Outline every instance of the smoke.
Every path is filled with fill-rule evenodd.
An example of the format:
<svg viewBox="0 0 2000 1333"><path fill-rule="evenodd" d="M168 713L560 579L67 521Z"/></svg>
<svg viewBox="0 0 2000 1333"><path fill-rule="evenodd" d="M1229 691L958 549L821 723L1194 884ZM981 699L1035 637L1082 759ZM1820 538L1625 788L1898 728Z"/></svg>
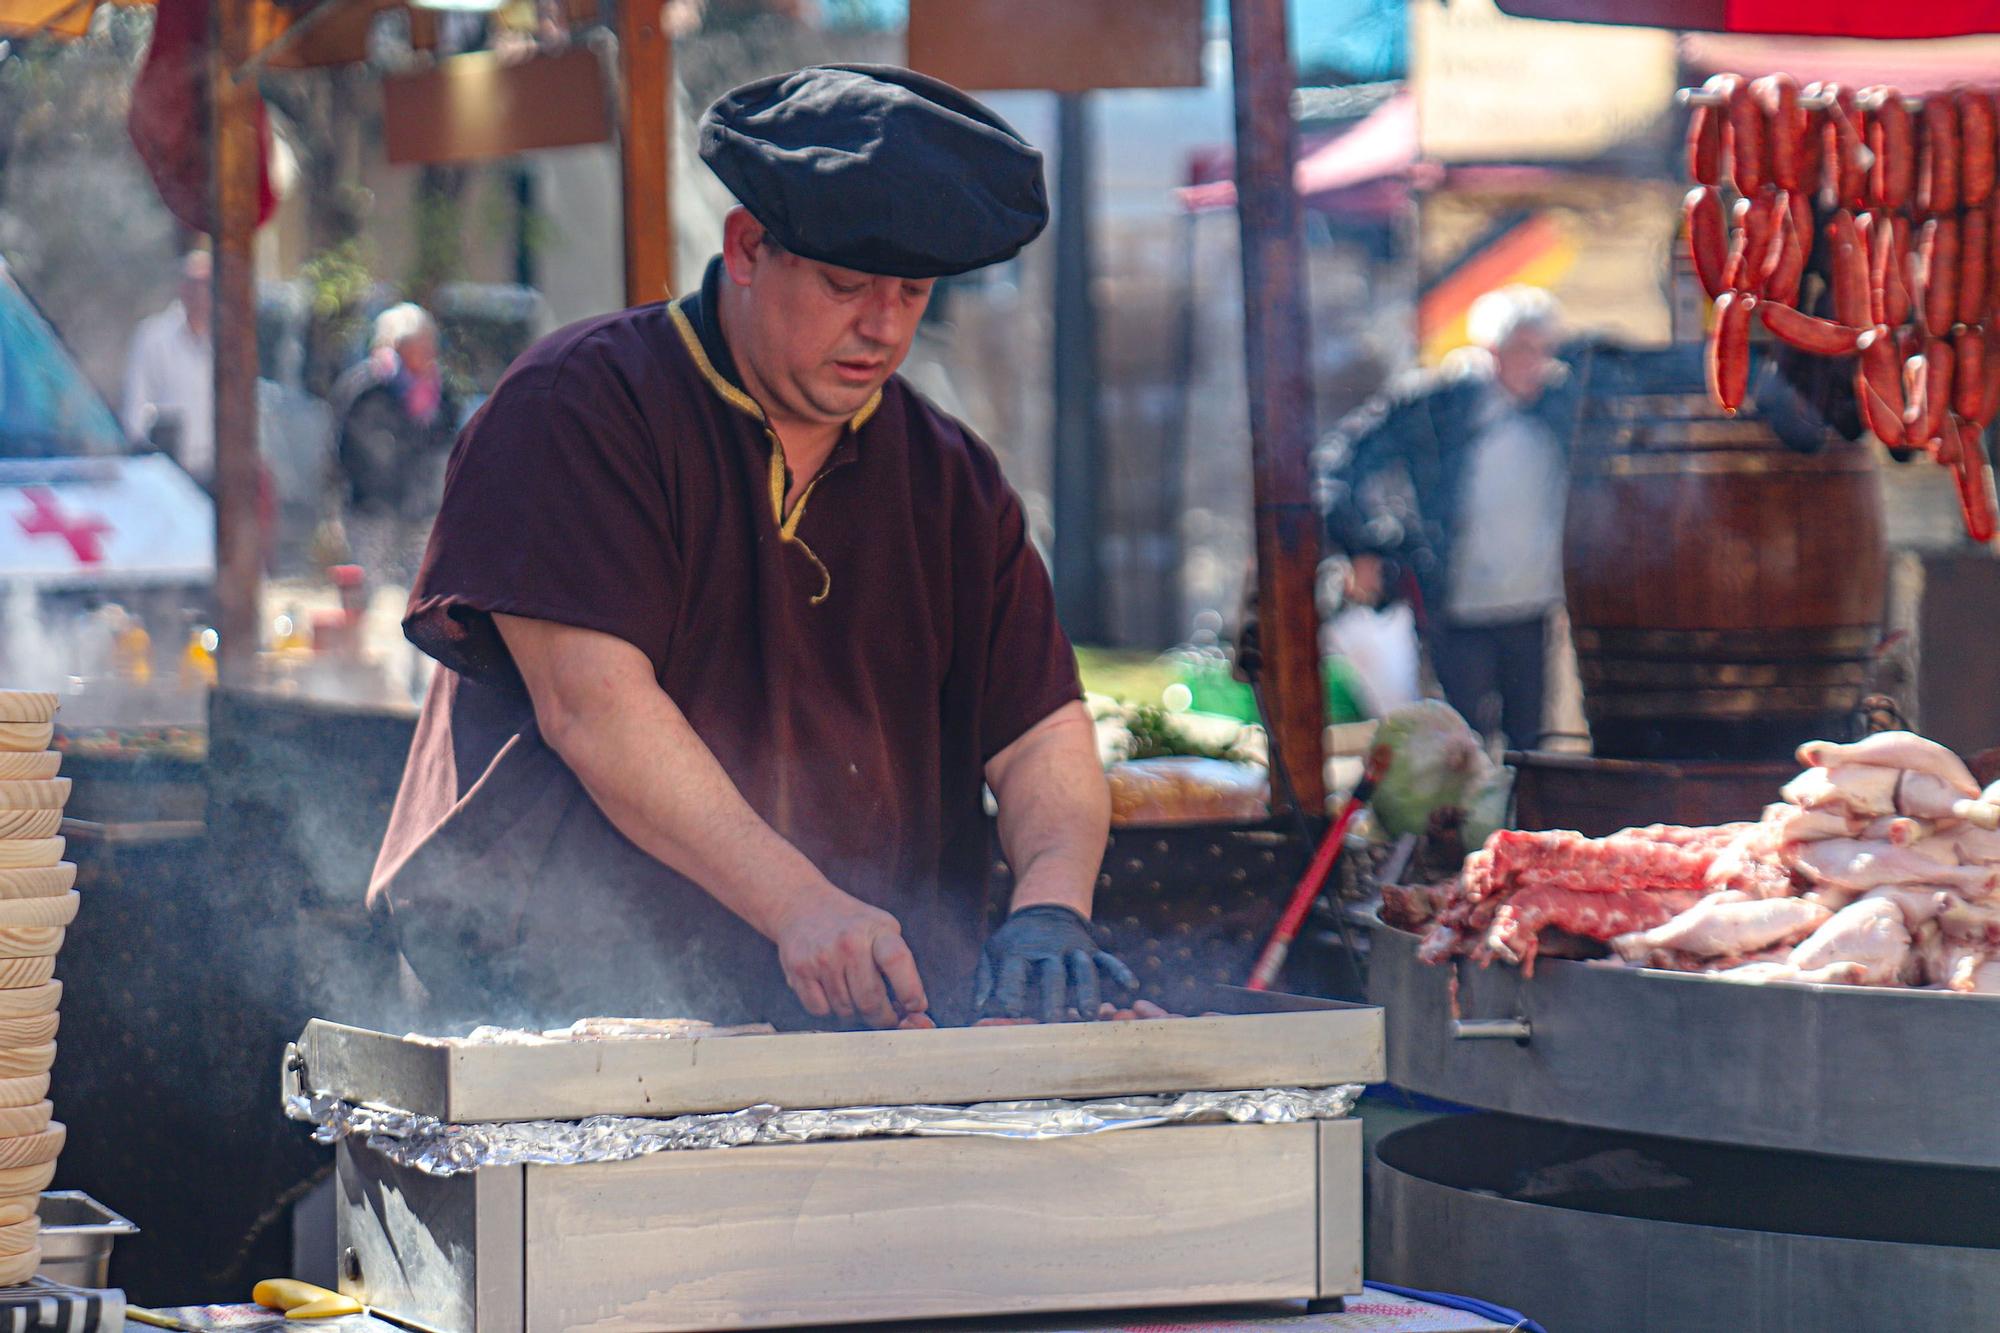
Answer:
<svg viewBox="0 0 2000 1333"><path fill-rule="evenodd" d="M7 579L0 618L0 678L15 688L59 689L68 676L73 656L45 624L36 585L27 579Z"/></svg>

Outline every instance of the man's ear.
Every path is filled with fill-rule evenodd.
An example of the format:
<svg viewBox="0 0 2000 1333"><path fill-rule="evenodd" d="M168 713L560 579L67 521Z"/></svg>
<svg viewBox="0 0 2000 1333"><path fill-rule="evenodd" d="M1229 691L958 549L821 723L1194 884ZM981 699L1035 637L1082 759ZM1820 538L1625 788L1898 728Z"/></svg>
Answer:
<svg viewBox="0 0 2000 1333"><path fill-rule="evenodd" d="M731 209L725 217L722 255L726 271L733 282L740 286L749 286L757 265L768 258L762 246L765 229L746 208L738 206Z"/></svg>

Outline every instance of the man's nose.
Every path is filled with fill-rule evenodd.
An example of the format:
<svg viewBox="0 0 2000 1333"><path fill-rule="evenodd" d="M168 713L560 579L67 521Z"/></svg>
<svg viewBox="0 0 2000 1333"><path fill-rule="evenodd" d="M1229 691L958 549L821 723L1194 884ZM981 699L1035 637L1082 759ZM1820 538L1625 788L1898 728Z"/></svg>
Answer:
<svg viewBox="0 0 2000 1333"><path fill-rule="evenodd" d="M856 331L867 340L887 346L895 346L900 342L912 315L909 303L902 298L900 279L892 282L876 284L857 320Z"/></svg>

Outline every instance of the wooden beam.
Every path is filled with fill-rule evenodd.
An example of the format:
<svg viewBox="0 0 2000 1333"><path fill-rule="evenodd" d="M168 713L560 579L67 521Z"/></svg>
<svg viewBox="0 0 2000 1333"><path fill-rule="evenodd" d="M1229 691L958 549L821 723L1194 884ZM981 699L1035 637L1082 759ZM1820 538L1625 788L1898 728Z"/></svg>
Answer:
<svg viewBox="0 0 2000 1333"><path fill-rule="evenodd" d="M1310 500L1309 457L1314 431L1302 218L1293 176L1296 151L1291 105L1295 82L1289 46L1285 0L1230 0L1238 198L1243 272L1247 386L1252 450L1259 616L1265 675L1266 722L1301 804L1313 815L1323 813L1323 696L1319 677L1315 585L1319 550L1317 514Z"/></svg>
<svg viewBox="0 0 2000 1333"><path fill-rule="evenodd" d="M619 0L617 16L621 95L621 145L626 303L631 306L661 300L672 295L674 244L670 204L669 146L671 118L672 48L664 29L661 0Z"/></svg>
<svg viewBox="0 0 2000 1333"><path fill-rule="evenodd" d="M260 152L259 95L253 78L239 83L233 75L254 55L254 0L213 0L210 18L210 112L214 233L213 306L217 627L220 638L218 668L223 685L248 684L261 640L262 541L259 507L260 472L256 400L257 356L253 240L259 216Z"/></svg>

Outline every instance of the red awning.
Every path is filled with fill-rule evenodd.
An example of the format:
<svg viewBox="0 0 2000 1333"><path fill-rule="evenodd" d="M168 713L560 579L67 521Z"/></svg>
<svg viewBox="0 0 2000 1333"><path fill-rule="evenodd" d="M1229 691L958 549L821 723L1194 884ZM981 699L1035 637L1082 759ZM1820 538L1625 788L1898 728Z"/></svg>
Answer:
<svg viewBox="0 0 2000 1333"><path fill-rule="evenodd" d="M1331 211L1337 206L1353 202L1372 212L1388 202L1377 187L1385 181L1405 181L1418 163L1418 140L1415 98L1407 93L1397 93L1344 133L1302 154L1295 166L1295 187L1308 206ZM1182 188L1178 194L1189 212L1234 207L1237 199L1235 180L1226 178ZM1223 169L1234 173L1232 162Z"/></svg>
<svg viewBox="0 0 2000 1333"><path fill-rule="evenodd" d="M1697 82L1705 75L1728 70L1752 78L1775 72L1789 73L1800 81L1835 81L1853 89L1881 83L1917 97L1962 83L1991 83L2000 67L2000 42L1972 40L1937 43L1883 44L1876 42L1689 34L1681 43L1681 57L1690 76Z"/></svg>
<svg viewBox="0 0 2000 1333"><path fill-rule="evenodd" d="M1497 0L1501 11L1520 17L1662 27L1728 33L1892 39L1938 38L2000 33L2000 0L1903 0L1902 4L1877 0Z"/></svg>

